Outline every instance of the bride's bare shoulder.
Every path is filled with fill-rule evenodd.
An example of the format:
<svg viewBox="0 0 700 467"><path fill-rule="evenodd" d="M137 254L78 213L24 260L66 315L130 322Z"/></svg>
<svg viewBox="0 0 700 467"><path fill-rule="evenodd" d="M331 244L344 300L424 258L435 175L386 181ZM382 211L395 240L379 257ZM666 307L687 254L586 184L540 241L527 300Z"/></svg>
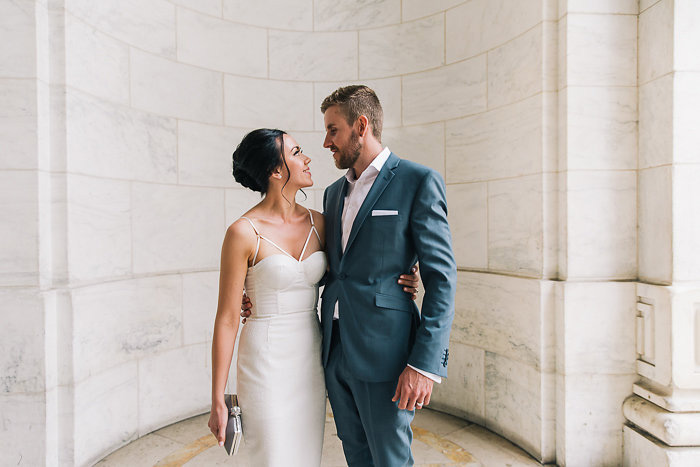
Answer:
<svg viewBox="0 0 700 467"><path fill-rule="evenodd" d="M325 219L322 213L312 209L310 209L311 215L313 216L314 222L318 229L319 228L323 228L325 225Z"/></svg>
<svg viewBox="0 0 700 467"><path fill-rule="evenodd" d="M226 240L238 242L243 242L247 243L251 241L255 242L256 233L252 223L248 219L241 217L234 222L227 228L226 235Z"/></svg>

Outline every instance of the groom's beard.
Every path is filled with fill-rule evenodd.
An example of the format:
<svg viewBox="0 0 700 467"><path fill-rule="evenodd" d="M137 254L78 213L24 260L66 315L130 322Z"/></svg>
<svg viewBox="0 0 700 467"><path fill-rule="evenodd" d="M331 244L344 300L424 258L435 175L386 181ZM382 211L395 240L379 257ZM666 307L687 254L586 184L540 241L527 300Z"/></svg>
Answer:
<svg viewBox="0 0 700 467"><path fill-rule="evenodd" d="M340 169L348 169L353 166L360 156L361 144L359 141L359 136L355 130L352 131L348 144L347 149L339 149L337 152L337 158L335 162L336 167Z"/></svg>

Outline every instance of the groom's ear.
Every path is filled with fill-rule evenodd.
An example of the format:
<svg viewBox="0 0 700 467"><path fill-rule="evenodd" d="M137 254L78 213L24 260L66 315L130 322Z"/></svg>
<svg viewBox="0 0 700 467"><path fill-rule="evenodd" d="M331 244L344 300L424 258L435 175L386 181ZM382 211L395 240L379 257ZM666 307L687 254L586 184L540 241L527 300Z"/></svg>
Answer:
<svg viewBox="0 0 700 467"><path fill-rule="evenodd" d="M367 132L369 128L369 122L368 118L364 115L360 115L357 120L358 128L358 135L362 137L366 136Z"/></svg>

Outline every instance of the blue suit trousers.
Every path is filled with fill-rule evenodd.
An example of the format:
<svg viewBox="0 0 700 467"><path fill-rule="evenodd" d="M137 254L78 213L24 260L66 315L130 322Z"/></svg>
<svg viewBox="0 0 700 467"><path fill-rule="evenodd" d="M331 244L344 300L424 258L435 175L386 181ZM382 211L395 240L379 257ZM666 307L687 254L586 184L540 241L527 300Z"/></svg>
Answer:
<svg viewBox="0 0 700 467"><path fill-rule="evenodd" d="M344 453L349 467L366 467L370 466L385 467L412 466L414 462L411 451L412 433L410 425L416 412L398 409L398 403L391 400L395 392L398 380L383 382L367 382L358 379L351 374L345 360L337 320L334 319L330 354L325 371L325 378L330 402L334 415L338 435L342 442Z"/></svg>

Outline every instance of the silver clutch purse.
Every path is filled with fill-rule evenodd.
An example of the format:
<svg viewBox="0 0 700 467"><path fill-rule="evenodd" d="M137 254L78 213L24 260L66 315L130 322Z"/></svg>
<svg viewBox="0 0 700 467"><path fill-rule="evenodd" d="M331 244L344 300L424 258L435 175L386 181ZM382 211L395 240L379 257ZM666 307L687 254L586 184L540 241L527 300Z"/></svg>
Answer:
<svg viewBox="0 0 700 467"><path fill-rule="evenodd" d="M238 452L243 435L241 419L241 410L238 404L238 399L236 394L225 394L225 401L228 411L228 420L226 428L226 433L224 447L229 456L234 455Z"/></svg>

